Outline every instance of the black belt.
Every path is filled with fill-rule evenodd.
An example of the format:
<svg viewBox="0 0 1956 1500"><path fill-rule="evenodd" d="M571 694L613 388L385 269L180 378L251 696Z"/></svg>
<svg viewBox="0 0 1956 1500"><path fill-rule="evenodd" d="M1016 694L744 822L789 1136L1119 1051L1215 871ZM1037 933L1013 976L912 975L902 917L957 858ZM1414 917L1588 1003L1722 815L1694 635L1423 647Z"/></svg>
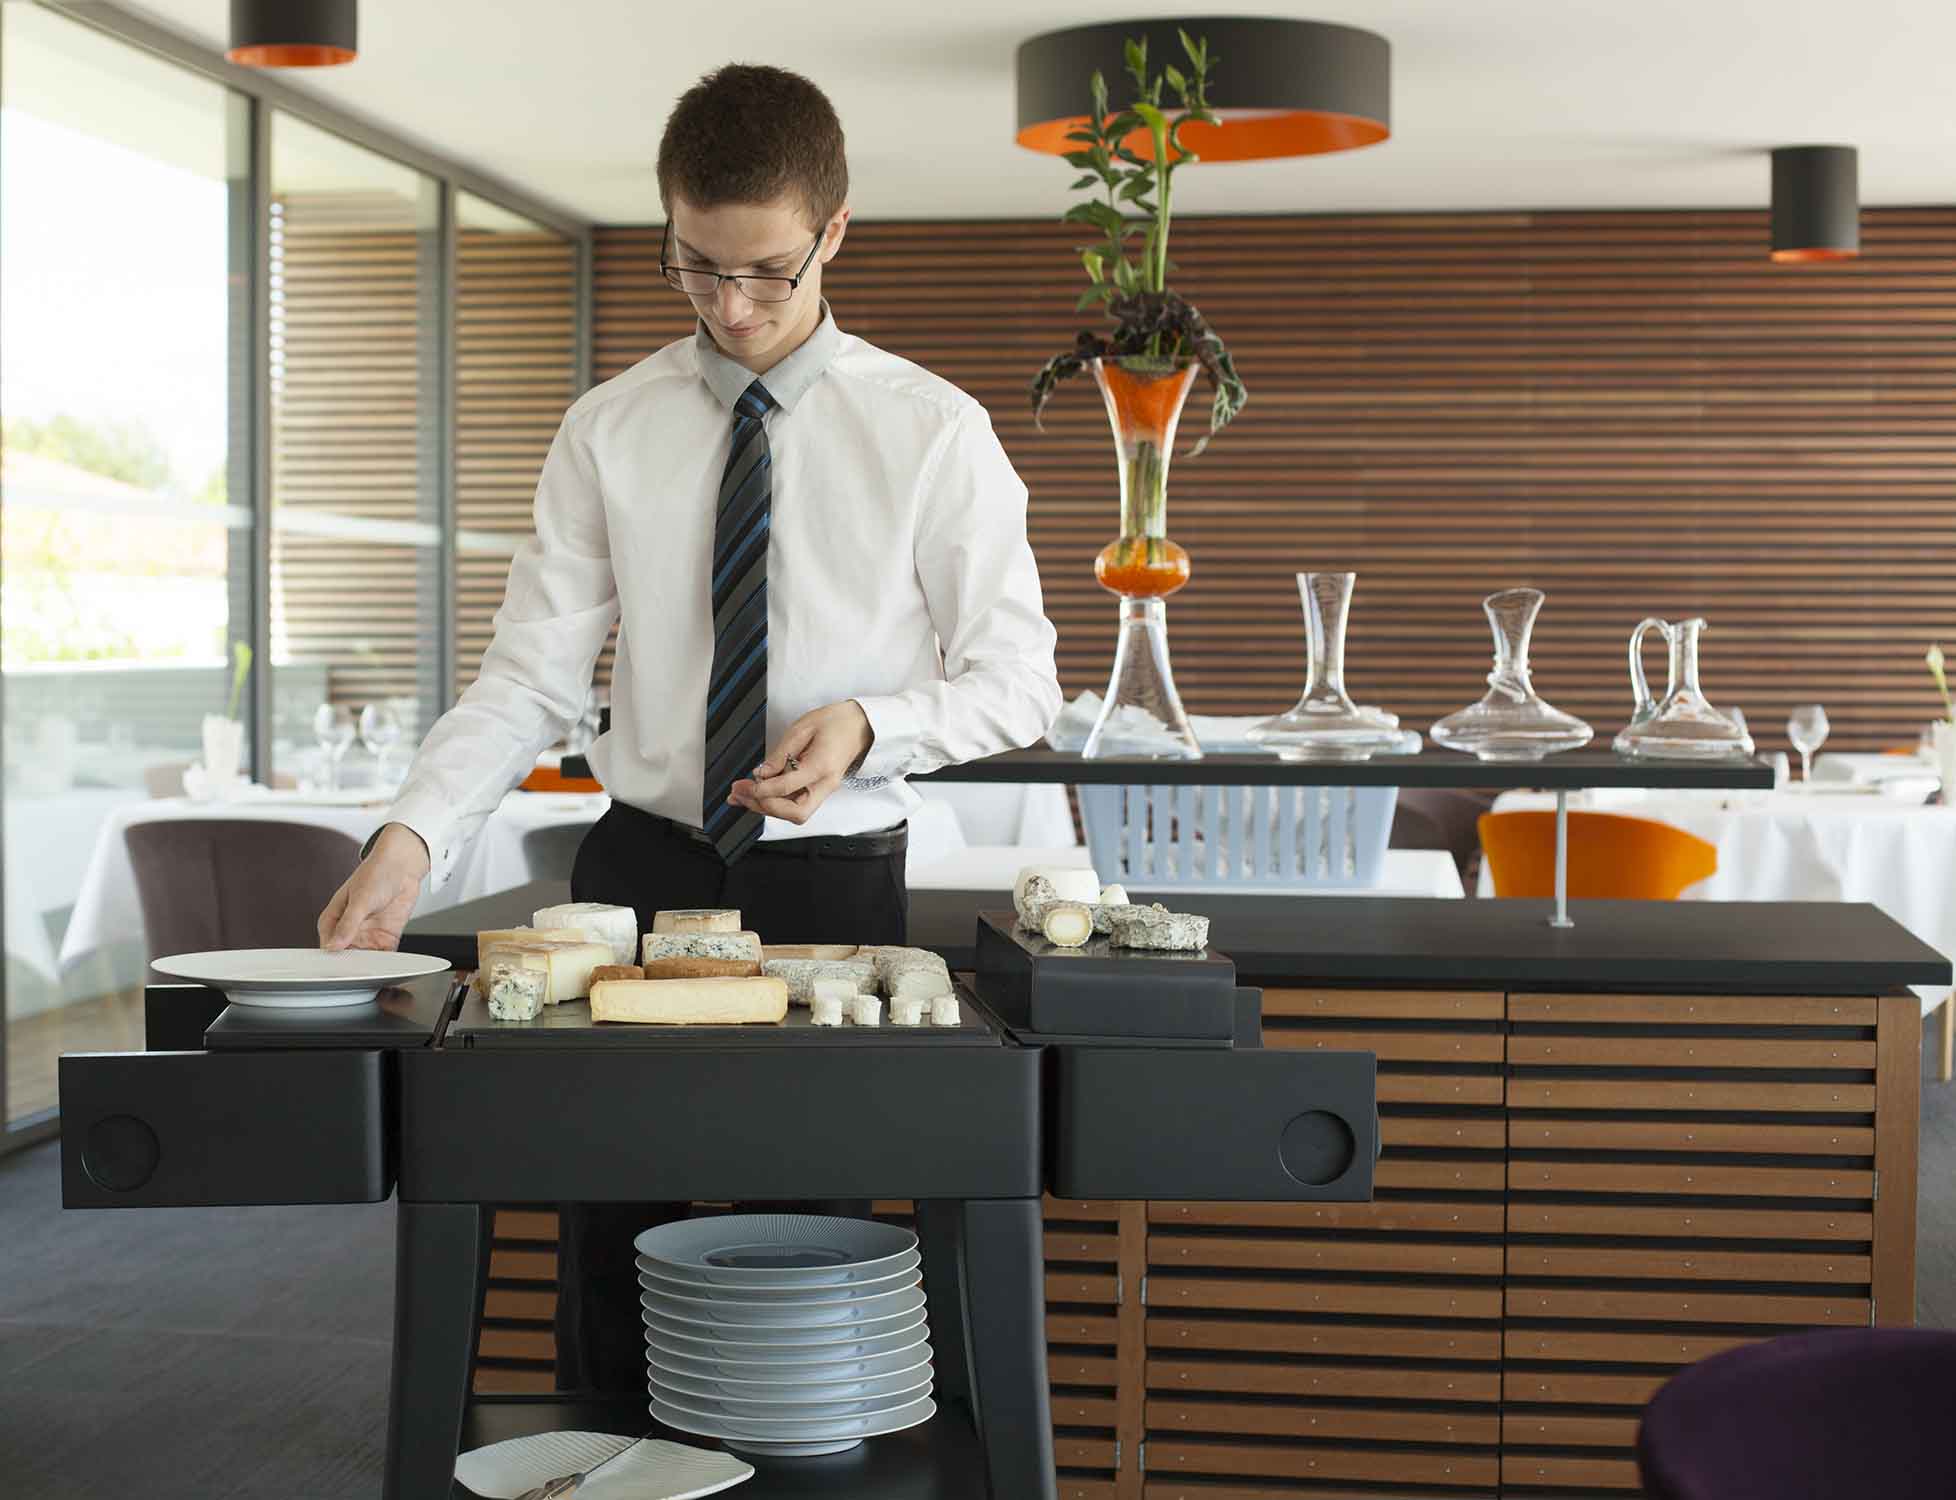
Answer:
<svg viewBox="0 0 1956 1500"><path fill-rule="evenodd" d="M907 850L907 823L898 823L890 827L852 835L819 835L759 841L742 857L826 857L863 858L887 856ZM713 849L713 841L699 829L613 799L612 811L656 834Z"/></svg>

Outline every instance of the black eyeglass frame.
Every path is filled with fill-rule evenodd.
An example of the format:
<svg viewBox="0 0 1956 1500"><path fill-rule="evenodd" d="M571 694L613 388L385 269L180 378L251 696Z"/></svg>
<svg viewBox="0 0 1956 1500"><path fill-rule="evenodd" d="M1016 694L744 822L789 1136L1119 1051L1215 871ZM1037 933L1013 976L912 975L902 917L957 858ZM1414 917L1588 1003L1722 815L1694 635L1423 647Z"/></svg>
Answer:
<svg viewBox="0 0 1956 1500"><path fill-rule="evenodd" d="M820 231L798 270L791 276L749 273L730 274L693 267L671 265L666 258L670 235L670 223L663 230L659 264L663 279L675 290L690 297L703 298L717 297L721 284L732 281L743 296L757 303L779 303L791 300L826 238L826 228ZM755 298L745 284L756 281L787 284L787 294L779 298ZM676 280L680 274L715 277L714 287L708 292L690 292Z"/></svg>

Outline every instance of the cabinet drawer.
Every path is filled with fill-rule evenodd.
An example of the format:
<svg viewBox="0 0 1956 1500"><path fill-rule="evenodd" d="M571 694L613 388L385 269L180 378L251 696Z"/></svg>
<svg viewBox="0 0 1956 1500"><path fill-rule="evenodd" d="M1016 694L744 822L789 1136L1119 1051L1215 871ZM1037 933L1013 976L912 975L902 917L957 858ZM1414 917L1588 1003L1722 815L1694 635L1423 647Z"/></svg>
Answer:
<svg viewBox="0 0 1956 1500"><path fill-rule="evenodd" d="M385 1053L370 1050L235 1054L192 1052L75 1054L59 1059L64 1206L69 1208L239 1205L382 1201L391 1194L394 1174Z"/></svg>
<svg viewBox="0 0 1956 1500"><path fill-rule="evenodd" d="M1057 1121L1052 1136L1052 1194L1066 1198L1179 1199L1242 1201L1365 1201L1371 1197L1379 1137L1376 1109L1376 1059L1374 1053L1071 1046L1050 1048Z"/></svg>

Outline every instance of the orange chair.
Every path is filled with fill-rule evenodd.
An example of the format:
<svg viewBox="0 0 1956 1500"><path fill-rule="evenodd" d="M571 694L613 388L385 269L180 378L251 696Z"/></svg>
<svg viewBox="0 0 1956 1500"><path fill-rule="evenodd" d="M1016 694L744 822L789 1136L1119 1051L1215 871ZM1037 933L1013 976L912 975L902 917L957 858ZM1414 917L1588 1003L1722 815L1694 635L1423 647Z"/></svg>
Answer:
<svg viewBox="0 0 1956 1500"><path fill-rule="evenodd" d="M1718 866L1715 846L1668 824L1649 819L1594 812L1568 813L1568 896L1572 899L1676 899L1683 889L1713 874ZM1484 813L1477 822L1496 897L1552 898L1554 894L1555 850L1555 815L1545 810Z"/></svg>

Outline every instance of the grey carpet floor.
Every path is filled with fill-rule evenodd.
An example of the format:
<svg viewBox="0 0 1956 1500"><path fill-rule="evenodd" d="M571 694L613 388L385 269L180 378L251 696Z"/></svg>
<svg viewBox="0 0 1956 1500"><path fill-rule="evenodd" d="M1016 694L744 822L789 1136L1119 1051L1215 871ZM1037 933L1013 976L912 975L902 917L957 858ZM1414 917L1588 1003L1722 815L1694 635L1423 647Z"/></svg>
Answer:
<svg viewBox="0 0 1956 1500"><path fill-rule="evenodd" d="M0 1495L59 1500L371 1500L379 1494L391 1330L393 1206L64 1213L59 1208L58 1148L51 1143L0 1161ZM1925 1036L1917 1312L1920 1325L1956 1329L1956 1085L1937 1085L1927 1068L1933 1033Z"/></svg>

